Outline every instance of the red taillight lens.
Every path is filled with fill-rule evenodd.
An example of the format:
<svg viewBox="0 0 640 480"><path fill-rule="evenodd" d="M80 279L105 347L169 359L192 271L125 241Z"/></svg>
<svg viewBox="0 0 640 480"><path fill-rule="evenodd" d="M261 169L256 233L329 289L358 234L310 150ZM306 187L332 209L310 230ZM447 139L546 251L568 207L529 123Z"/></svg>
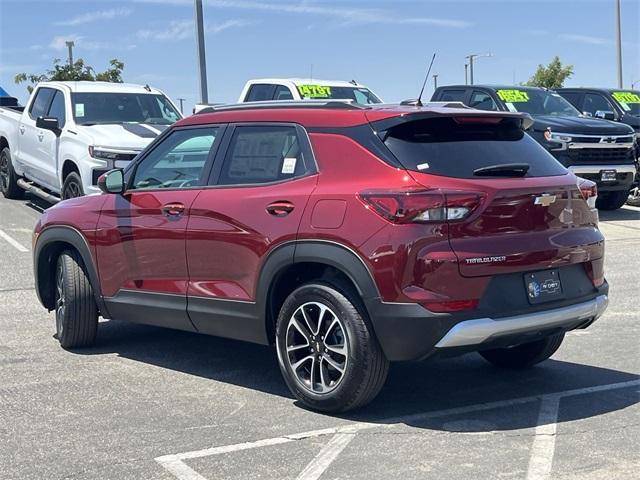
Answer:
<svg viewBox="0 0 640 480"><path fill-rule="evenodd" d="M422 305L429 310L435 313L444 313L475 309L478 308L479 300L475 299L470 299L468 300L458 300L438 302L433 302L423 303Z"/></svg>
<svg viewBox="0 0 640 480"><path fill-rule="evenodd" d="M457 117L453 117L454 121L459 124L463 125L468 124L476 124L495 125L499 123L503 120L503 117L485 116L461 116Z"/></svg>
<svg viewBox="0 0 640 480"><path fill-rule="evenodd" d="M466 192L431 190L409 190L405 191L391 191L363 192L359 195L365 205L390 222L398 224L417 223L432 223L461 220L468 217L480 204L484 195L476 192Z"/></svg>
<svg viewBox="0 0 640 480"><path fill-rule="evenodd" d="M597 186L595 182L579 177L578 178L577 185L585 201L586 201L590 208L595 208L595 205L597 197Z"/></svg>

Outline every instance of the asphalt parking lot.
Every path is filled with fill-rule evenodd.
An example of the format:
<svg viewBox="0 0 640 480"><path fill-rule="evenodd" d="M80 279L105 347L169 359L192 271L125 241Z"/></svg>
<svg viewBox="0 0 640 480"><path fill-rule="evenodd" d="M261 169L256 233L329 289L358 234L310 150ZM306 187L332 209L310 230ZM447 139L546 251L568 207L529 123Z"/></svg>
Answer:
<svg viewBox="0 0 640 480"><path fill-rule="evenodd" d="M72 352L62 350L54 338L54 316L39 305L34 291L31 258L31 230L40 213L26 201L0 200L0 479L177 479L185 480L254 479L528 479L637 479L640 466L640 315L638 305L640 278L640 209L629 207L601 214L601 227L607 239L606 274L611 286L610 305L604 317L588 330L570 333L553 359L523 373L495 369L476 355L418 363L392 365L388 381L380 396L367 409L340 417L308 412L292 399L281 378L272 348L117 321L101 322L95 348Z"/></svg>

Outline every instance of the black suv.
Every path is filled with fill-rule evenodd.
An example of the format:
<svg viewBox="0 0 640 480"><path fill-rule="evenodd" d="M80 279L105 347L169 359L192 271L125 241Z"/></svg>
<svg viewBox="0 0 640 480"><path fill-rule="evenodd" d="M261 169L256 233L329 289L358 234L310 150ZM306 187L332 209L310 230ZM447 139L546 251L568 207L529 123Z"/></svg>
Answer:
<svg viewBox="0 0 640 480"><path fill-rule="evenodd" d="M597 183L599 192L597 207L603 209L616 209L624 205L634 181L636 171L635 160L635 131L628 125L585 116L559 94L554 91L536 87L471 85L451 85L437 88L431 101L461 102L473 108L484 110L522 112L532 115L534 122L528 133L550 152L558 160L565 166L578 175Z"/></svg>

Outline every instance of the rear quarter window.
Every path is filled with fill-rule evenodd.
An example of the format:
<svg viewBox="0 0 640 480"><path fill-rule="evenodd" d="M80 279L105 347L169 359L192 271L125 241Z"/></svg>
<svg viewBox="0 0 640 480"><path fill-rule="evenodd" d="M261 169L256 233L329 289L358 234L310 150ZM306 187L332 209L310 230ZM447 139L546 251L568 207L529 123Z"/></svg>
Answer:
<svg viewBox="0 0 640 480"><path fill-rule="evenodd" d="M530 167L526 176L533 177L565 175L567 171L555 158L520 128L519 122L507 118L498 124L460 124L452 117L419 120L405 123L394 127L385 133L384 143L403 166L409 170L436 175L459 178L481 178L473 174L474 170L485 167L517 163L527 163Z"/></svg>

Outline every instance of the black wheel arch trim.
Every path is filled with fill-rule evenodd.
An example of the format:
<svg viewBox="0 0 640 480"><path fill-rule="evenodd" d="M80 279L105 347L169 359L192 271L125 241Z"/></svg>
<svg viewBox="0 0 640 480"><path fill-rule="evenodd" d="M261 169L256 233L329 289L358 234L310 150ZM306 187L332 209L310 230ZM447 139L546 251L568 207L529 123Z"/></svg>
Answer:
<svg viewBox="0 0 640 480"><path fill-rule="evenodd" d="M56 270L43 270L51 267L53 256L58 254L65 249L65 244L74 248L81 256L100 312L103 317L110 318L102 297L99 278L93 256L87 241L83 234L73 227L60 225L45 228L38 236L33 253L35 289L40 302L46 309L52 309L55 300L51 295L50 283L54 277Z"/></svg>

